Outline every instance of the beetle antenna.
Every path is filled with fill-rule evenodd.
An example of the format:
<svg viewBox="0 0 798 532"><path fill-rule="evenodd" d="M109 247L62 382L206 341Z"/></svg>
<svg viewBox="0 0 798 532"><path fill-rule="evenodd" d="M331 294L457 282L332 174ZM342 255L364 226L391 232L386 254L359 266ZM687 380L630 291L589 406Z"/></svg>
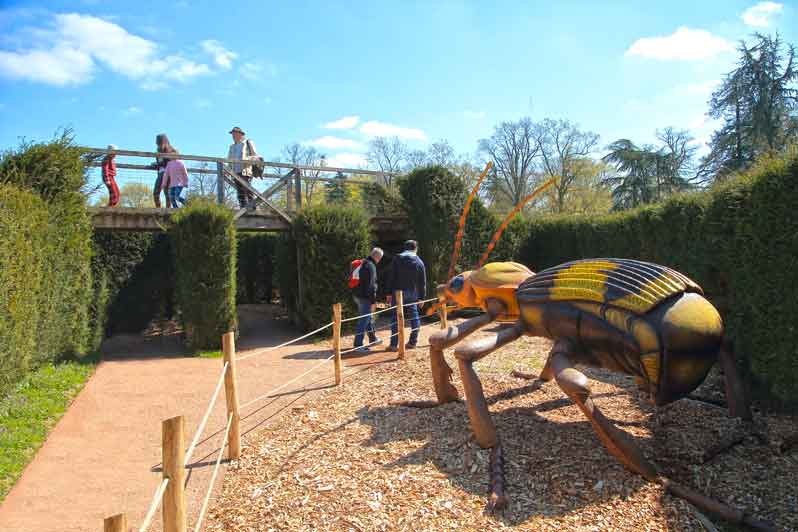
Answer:
<svg viewBox="0 0 798 532"><path fill-rule="evenodd" d="M536 197L557 181L558 176L555 176L542 184L530 194L521 200L506 217L493 236L487 248L475 269L478 269L482 267L504 231L511 221L521 210L527 203Z"/></svg>
<svg viewBox="0 0 798 532"><path fill-rule="evenodd" d="M465 204L460 218L449 269L447 276L447 280L453 277L456 267L457 260L459 257L462 239L464 235L464 226L472 203L476 195L483 180L494 164L489 160L479 177Z"/></svg>

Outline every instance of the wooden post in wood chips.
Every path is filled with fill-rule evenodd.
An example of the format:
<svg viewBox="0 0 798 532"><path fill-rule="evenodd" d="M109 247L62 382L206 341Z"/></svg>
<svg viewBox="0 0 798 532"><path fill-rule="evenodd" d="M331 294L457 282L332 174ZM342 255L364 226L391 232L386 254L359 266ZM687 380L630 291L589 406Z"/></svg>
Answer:
<svg viewBox="0 0 798 532"><path fill-rule="evenodd" d="M170 479L163 497L163 532L187 532L186 500L184 487L185 481L185 447L184 434L185 424L183 416L178 416L163 421L162 428L163 478Z"/></svg>
<svg viewBox="0 0 798 532"><path fill-rule="evenodd" d="M104 519L104 532L128 532L128 526L127 517L125 513L121 513Z"/></svg>
<svg viewBox="0 0 798 532"><path fill-rule="evenodd" d="M405 357L405 329L403 299L403 294L401 290L395 291L394 302L396 306L396 312L398 332L398 356L402 361Z"/></svg>
<svg viewBox="0 0 798 532"><path fill-rule="evenodd" d="M342 384L342 371L341 348L341 336L342 314L342 306L339 302L333 305L333 343L335 375L335 383L337 386Z"/></svg>
<svg viewBox="0 0 798 532"><path fill-rule="evenodd" d="M228 417L232 414L232 419L230 429L228 435L228 458L232 460L239 459L241 454L240 415L240 409L237 391L236 356L234 338L234 332L231 331L224 334L222 338L223 356L223 362L228 364L224 380L227 411Z"/></svg>

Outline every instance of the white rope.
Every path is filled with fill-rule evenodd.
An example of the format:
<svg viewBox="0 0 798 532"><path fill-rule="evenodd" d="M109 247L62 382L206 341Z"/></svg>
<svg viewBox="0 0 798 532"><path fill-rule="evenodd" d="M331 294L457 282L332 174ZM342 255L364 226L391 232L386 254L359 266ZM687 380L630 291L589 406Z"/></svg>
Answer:
<svg viewBox="0 0 798 532"><path fill-rule="evenodd" d="M396 305L389 307L372 312L353 317L348 318L341 320L341 323L357 320L363 317L368 316L372 316L376 315L395 309Z"/></svg>
<svg viewBox="0 0 798 532"><path fill-rule="evenodd" d="M191 444L186 452L184 464L188 465L202 433L209 418L209 416L221 389L229 362L225 362L218 382L205 414L196 432Z"/></svg>
<svg viewBox="0 0 798 532"><path fill-rule="evenodd" d="M378 338L378 339L372 342L367 343L363 345L354 347L343 351L341 351L341 355L349 353L362 348L366 348L372 345L378 344L382 342L382 339ZM390 339L399 335L398 331L387 338Z"/></svg>
<svg viewBox="0 0 798 532"><path fill-rule="evenodd" d="M409 303L403 304L403 307L405 307L413 305L417 305L427 303L432 301L436 301L439 299L436 297L424 300L417 301Z"/></svg>
<svg viewBox="0 0 798 532"><path fill-rule="evenodd" d="M331 360L335 356L334 353L327 358L318 364L311 368L307 371L291 380L265 394L254 399L240 406L241 409L245 408L258 401L267 398L271 395L284 388L315 370L321 366L325 363Z"/></svg>
<svg viewBox="0 0 798 532"><path fill-rule="evenodd" d="M170 478L164 478L156 491L150 507L140 528L139 527L139 532L146 532L160 504Z"/></svg>
<svg viewBox="0 0 798 532"><path fill-rule="evenodd" d="M258 350L243 357L237 358L238 362L242 361L257 355L264 354L268 352L273 351L292 344L316 334L333 325L333 321L311 332L297 338L288 341L273 347Z"/></svg>
<svg viewBox="0 0 798 532"><path fill-rule="evenodd" d="M221 460L227 443L228 434L231 427L233 416L231 413L228 418L228 421L214 468L210 482L209 488L206 494L203 505L199 514L194 530L194 532L199 532L205 515L220 465Z"/></svg>

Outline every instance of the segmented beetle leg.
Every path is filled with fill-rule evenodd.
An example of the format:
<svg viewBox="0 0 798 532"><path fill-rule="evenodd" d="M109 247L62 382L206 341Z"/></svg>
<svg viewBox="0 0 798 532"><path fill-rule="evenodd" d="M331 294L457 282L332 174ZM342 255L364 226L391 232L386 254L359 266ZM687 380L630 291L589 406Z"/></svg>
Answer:
<svg viewBox="0 0 798 532"><path fill-rule="evenodd" d="M749 402L737 370L733 347L730 341L724 339L719 354L719 358L724 374L725 393L730 417L739 417L747 421L753 420Z"/></svg>
<svg viewBox="0 0 798 532"><path fill-rule="evenodd" d="M499 439L496 444L491 450L489 467L490 483L490 493L486 509L490 513L495 513L506 508L508 500L504 493L505 480L504 473L504 463L503 448Z"/></svg>

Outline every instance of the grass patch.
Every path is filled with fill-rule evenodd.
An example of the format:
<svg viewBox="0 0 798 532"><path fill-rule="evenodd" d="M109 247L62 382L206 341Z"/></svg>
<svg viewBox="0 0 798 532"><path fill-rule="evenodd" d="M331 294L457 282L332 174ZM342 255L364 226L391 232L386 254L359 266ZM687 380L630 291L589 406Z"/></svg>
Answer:
<svg viewBox="0 0 798 532"><path fill-rule="evenodd" d="M0 455L0 502L2 502L29 462L33 458L51 430L62 416L74 397L78 394L93 371L97 362L96 356L79 360L43 366L25 377L16 385L8 395L0 400L0 447L3 451Z"/></svg>
<svg viewBox="0 0 798 532"><path fill-rule="evenodd" d="M209 359L222 358L224 353L220 350L208 350L206 351L200 351L196 352L196 356L200 358L211 358Z"/></svg>

